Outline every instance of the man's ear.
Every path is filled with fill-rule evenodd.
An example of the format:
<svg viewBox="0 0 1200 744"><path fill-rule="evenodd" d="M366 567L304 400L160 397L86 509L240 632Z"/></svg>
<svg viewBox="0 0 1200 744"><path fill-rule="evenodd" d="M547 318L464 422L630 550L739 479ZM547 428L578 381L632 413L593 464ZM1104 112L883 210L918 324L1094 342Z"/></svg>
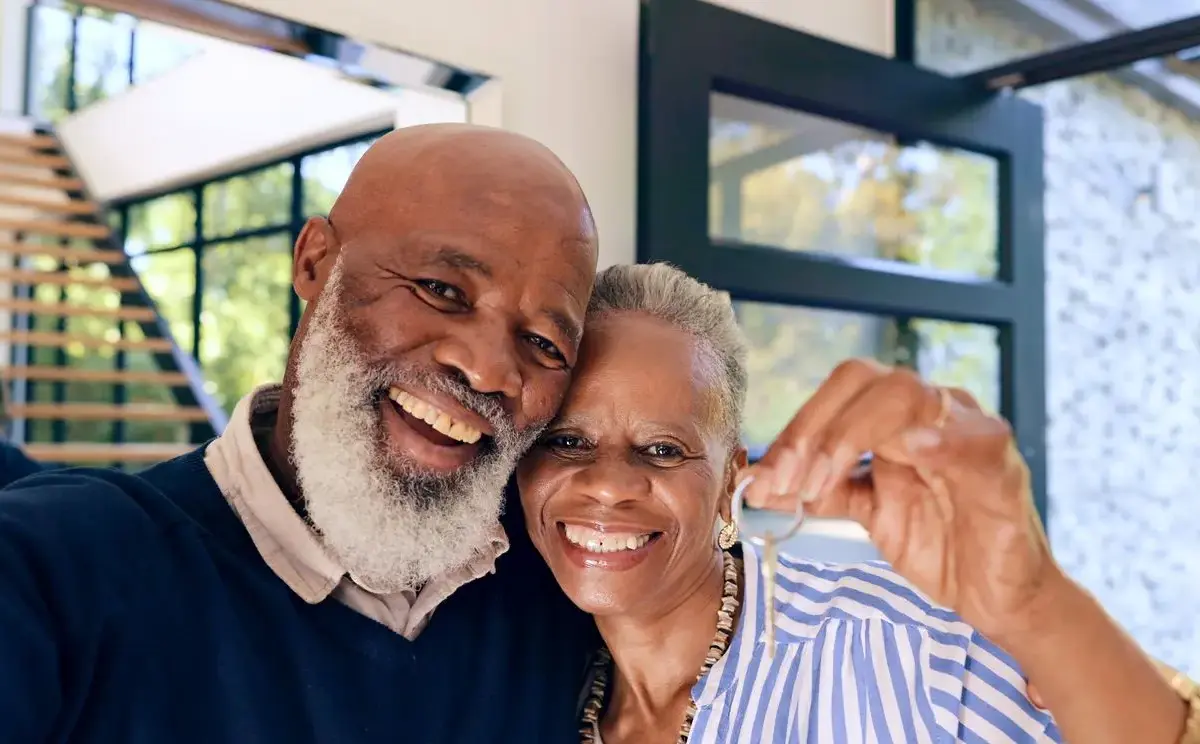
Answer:
<svg viewBox="0 0 1200 744"><path fill-rule="evenodd" d="M732 497L748 465L748 450L739 443L731 451L726 469L726 475L723 493L719 505L719 512L723 521L728 522L732 519Z"/></svg>
<svg viewBox="0 0 1200 744"><path fill-rule="evenodd" d="M338 246L332 226L324 217L312 217L305 224L294 246L293 265L293 284L296 294L305 301L311 303L318 297L335 259Z"/></svg>

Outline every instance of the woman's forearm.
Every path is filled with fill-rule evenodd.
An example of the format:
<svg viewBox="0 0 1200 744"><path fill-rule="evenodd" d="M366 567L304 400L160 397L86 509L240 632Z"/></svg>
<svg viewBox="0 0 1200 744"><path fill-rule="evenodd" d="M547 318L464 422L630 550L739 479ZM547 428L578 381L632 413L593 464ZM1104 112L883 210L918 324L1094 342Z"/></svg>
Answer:
<svg viewBox="0 0 1200 744"><path fill-rule="evenodd" d="M1134 642L1082 587L1058 572L1043 595L1043 602L1029 612L1029 621L1005 637L994 640L1020 663L1030 682L1055 719L1067 744L1129 744L1178 744L1184 730L1188 707Z"/></svg>

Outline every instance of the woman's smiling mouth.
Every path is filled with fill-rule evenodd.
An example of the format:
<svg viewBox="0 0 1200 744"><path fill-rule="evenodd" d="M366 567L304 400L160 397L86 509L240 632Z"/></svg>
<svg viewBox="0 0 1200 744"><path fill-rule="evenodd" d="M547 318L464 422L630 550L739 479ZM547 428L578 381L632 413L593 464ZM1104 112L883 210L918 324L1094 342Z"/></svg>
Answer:
<svg viewBox="0 0 1200 744"><path fill-rule="evenodd" d="M578 525L563 525L564 532L568 541L575 545L585 548L590 552L603 553L615 552L623 550L635 550L645 546L656 533L624 533L620 532L612 533L604 532Z"/></svg>
<svg viewBox="0 0 1200 744"><path fill-rule="evenodd" d="M558 522L557 526L566 555L582 567L615 570L625 570L641 563L653 549L663 533L656 531L640 531L625 529L605 530L583 525Z"/></svg>

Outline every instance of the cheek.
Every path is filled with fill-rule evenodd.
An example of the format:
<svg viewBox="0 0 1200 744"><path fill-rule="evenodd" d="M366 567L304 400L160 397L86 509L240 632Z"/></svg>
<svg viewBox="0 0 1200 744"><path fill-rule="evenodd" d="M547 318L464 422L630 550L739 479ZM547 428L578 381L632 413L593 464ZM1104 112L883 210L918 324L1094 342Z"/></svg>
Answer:
<svg viewBox="0 0 1200 744"><path fill-rule="evenodd" d="M672 514L677 524L680 535L681 548L688 549L699 545L706 548L717 518L718 488L714 480L706 475L691 473L686 473L677 478L672 478L670 483L660 488L660 497Z"/></svg>
<svg viewBox="0 0 1200 744"><path fill-rule="evenodd" d="M543 453L535 450L520 463L516 473L516 477L522 509L526 517L527 528L532 535L541 530L540 516L546 503L555 490L553 472Z"/></svg>
<svg viewBox="0 0 1200 744"><path fill-rule="evenodd" d="M522 413L525 419L525 426L543 426L556 416L565 396L570 380L566 372L538 367L527 374L523 390Z"/></svg>
<svg viewBox="0 0 1200 744"><path fill-rule="evenodd" d="M395 348L407 346L404 332L405 328L391 321L397 315L390 310L384 310L382 302L369 306L356 308L346 314L348 331L363 350L372 355L382 355Z"/></svg>
<svg viewBox="0 0 1200 744"><path fill-rule="evenodd" d="M447 318L403 287L390 287L387 291L375 294L370 301L359 304L347 303L345 314L350 331L366 351L380 358L389 358L421 348L430 356L437 341L447 336L450 330Z"/></svg>

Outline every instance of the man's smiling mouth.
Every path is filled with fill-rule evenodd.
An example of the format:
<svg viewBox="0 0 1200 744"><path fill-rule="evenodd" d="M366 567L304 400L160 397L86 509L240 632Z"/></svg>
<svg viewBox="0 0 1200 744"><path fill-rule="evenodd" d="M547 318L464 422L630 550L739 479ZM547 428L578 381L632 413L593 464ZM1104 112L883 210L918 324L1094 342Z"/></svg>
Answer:
<svg viewBox="0 0 1200 744"><path fill-rule="evenodd" d="M465 444L474 444L480 440L482 433L470 424L457 420L437 407L405 391L393 386L388 389L388 396L399 409L418 422L422 422L435 432L455 442Z"/></svg>

